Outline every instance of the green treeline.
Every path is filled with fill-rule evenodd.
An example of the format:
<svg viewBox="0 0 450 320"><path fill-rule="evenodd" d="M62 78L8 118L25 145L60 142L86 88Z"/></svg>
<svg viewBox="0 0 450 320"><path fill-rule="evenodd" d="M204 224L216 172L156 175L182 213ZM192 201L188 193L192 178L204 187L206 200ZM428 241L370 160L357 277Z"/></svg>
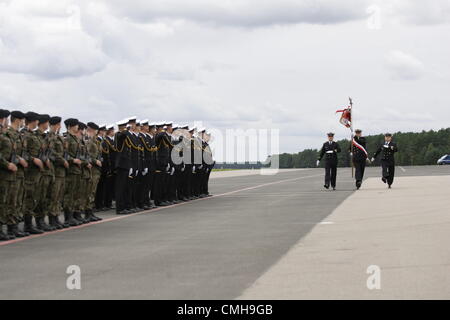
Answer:
<svg viewBox="0 0 450 320"><path fill-rule="evenodd" d="M450 154L450 128L434 131L423 131L419 133L411 132L402 133L398 132L394 134L393 139L398 145L399 150L396 154L396 164L401 166L416 165L430 165L435 164L440 157L446 154ZM280 168L310 168L315 167L317 158L321 145L316 149L307 149L300 152L292 154L284 153L279 155L279 162ZM350 145L349 138L337 141L341 147L342 152L338 154L339 164L340 167L346 167L350 165L350 156L348 151ZM378 135L366 136L367 148L370 158L378 147L384 140L384 135ZM372 165L379 165L379 156L376 162ZM321 167L324 161L322 159Z"/></svg>

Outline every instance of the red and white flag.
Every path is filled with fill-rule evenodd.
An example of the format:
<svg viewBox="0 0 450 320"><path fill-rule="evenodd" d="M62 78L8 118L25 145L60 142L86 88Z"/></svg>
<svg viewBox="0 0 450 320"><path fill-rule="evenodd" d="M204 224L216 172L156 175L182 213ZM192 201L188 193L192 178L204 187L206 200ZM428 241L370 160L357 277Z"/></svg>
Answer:
<svg viewBox="0 0 450 320"><path fill-rule="evenodd" d="M349 106L346 108L341 110L337 110L336 113L342 113L339 122L348 128L351 128L351 123L352 119L351 112L352 107L350 106Z"/></svg>

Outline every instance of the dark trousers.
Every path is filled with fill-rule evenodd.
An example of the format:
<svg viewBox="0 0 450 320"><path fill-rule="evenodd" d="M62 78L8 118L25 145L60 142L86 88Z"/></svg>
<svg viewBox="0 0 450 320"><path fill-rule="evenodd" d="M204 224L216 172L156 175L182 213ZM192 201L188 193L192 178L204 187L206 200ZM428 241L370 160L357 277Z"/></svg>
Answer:
<svg viewBox="0 0 450 320"><path fill-rule="evenodd" d="M152 192L152 188L155 174L154 172L150 172L146 174L146 175L142 177L142 181L140 189L140 199L139 203L143 205L144 206L149 206L150 204L150 193Z"/></svg>
<svg viewBox="0 0 450 320"><path fill-rule="evenodd" d="M106 176L105 187L105 198L104 205L109 208L112 207L112 202L115 198L115 186L116 174L114 173L110 173L110 174Z"/></svg>
<svg viewBox="0 0 450 320"><path fill-rule="evenodd" d="M118 168L117 170L115 184L116 211L121 211L126 209L128 205L129 181L129 170L127 169Z"/></svg>
<svg viewBox="0 0 450 320"><path fill-rule="evenodd" d="M395 163L388 161L383 161L382 159L381 163L382 169L382 176L387 180L387 184L391 186L394 180L395 170Z"/></svg>
<svg viewBox="0 0 450 320"><path fill-rule="evenodd" d="M337 164L334 162L326 162L325 165L325 185L330 186L334 188L336 185L337 168Z"/></svg>
<svg viewBox="0 0 450 320"><path fill-rule="evenodd" d="M185 170L180 174L182 174L182 178L181 187L182 193L184 197L188 198L192 196L192 185L191 187L192 181L192 175L193 177L192 170L192 166L190 165L186 165Z"/></svg>
<svg viewBox="0 0 450 320"><path fill-rule="evenodd" d="M355 180L358 181L362 181L364 176L364 173L366 165L366 159L362 159L364 160L353 160L353 162L355 169Z"/></svg>
<svg viewBox="0 0 450 320"><path fill-rule="evenodd" d="M154 199L156 203L159 203L167 200L166 187L166 182L168 174L164 171L160 171L158 170L155 175L155 185L153 189L154 193Z"/></svg>

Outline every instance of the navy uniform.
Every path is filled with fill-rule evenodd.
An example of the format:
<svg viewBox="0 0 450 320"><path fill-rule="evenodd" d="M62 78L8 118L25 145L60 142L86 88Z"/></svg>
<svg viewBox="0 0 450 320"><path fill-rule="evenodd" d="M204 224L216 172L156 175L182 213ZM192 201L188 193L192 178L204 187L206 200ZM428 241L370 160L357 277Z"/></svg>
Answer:
<svg viewBox="0 0 450 320"><path fill-rule="evenodd" d="M205 172L203 176L202 185L202 189L201 191L204 196L210 196L208 187L210 174L215 164L215 162L213 158L212 152L208 142L209 142L210 135L206 130L203 134L203 147L202 145L203 153L203 161L205 168Z"/></svg>
<svg viewBox="0 0 450 320"><path fill-rule="evenodd" d="M394 155L398 150L396 143L391 141L392 135L393 134L387 133L385 135L385 142L379 146L379 147L372 157L373 162L377 156L381 154L382 177L382 181L388 184L389 189L394 181L395 169L395 159Z"/></svg>
<svg viewBox="0 0 450 320"><path fill-rule="evenodd" d="M365 152L366 148L366 139L360 135L362 131L360 129L356 129L354 139L355 141L360 147L351 142L351 148L353 164L355 168L355 172L356 188L358 189L361 187L364 175L366 164L368 157L367 153ZM360 149L363 148L364 150Z"/></svg>
<svg viewBox="0 0 450 320"><path fill-rule="evenodd" d="M337 168L338 160L337 153L341 152L341 148L337 142L333 141L334 133L328 133L329 141L325 142L322 147L318 159L317 166L325 155L325 182L324 186L327 190L330 186L335 190L336 184Z"/></svg>
<svg viewBox="0 0 450 320"><path fill-rule="evenodd" d="M104 206L108 209L114 209L113 202L115 198L115 184L116 172L115 165L117 154L117 149L115 148L115 144L114 125L108 125L107 128L106 135L104 138L103 150L104 152L104 162L106 167L105 170L106 171L105 194Z"/></svg>
<svg viewBox="0 0 450 320"><path fill-rule="evenodd" d="M156 125L158 132L157 133L155 139L157 150L157 162L156 175L155 184L156 182L155 191L155 205L160 206L164 206L169 205L167 198L167 179L170 169L170 150L171 142L167 132L163 128L165 123L160 123Z"/></svg>
<svg viewBox="0 0 450 320"><path fill-rule="evenodd" d="M115 135L114 140L114 146L117 151L115 159L115 165L114 165L116 172L115 187L116 209L116 214L126 214L133 213L126 209L128 205L127 192L129 177L132 173L131 152L131 148L128 141L130 133L125 128L129 120L122 120L117 123L119 130Z"/></svg>

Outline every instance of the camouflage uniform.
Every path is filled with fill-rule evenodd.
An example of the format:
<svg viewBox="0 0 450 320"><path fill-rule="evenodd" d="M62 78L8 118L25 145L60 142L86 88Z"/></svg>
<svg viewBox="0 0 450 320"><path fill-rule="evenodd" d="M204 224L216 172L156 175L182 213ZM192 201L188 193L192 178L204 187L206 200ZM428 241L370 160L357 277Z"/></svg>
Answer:
<svg viewBox="0 0 450 320"><path fill-rule="evenodd" d="M66 173L66 169L64 165L66 161L65 156L66 158L65 143L64 138L58 134L54 132L50 132L48 135L48 141L50 150L49 158L51 162L51 166L50 167L54 180L50 188L50 191L48 195L49 205L49 214L53 217L58 217L62 210L62 204L64 196L65 181ZM56 224L60 224L58 219ZM69 225L65 225L66 228Z"/></svg>
<svg viewBox="0 0 450 320"><path fill-rule="evenodd" d="M39 188L42 175L40 168L36 166L33 162L33 158L39 158L43 147L41 139L40 140L38 136L39 134L37 130L35 131L27 130L23 131L25 144L25 151L29 157L30 162L28 167L25 171L24 190L25 194L24 195L23 211L25 217L30 217L35 216L35 212L37 207L38 201L38 197L41 193Z"/></svg>
<svg viewBox="0 0 450 320"><path fill-rule="evenodd" d="M50 206L49 195L51 191L51 187L54 181L54 178L51 161L49 159L49 143L48 139L47 134L37 129L36 134L41 143L41 153L40 157L44 164L44 168L41 172L41 178L39 182L38 190L38 200L36 212L36 217L44 219L45 217L49 215L50 210Z"/></svg>
<svg viewBox="0 0 450 320"><path fill-rule="evenodd" d="M68 133L65 140L67 151L69 166L65 180L64 205L64 212L71 214L76 210L76 203L78 195L80 191L80 185L81 175L82 171L80 166L72 162L75 159L80 159L81 151L81 143L79 139L74 135Z"/></svg>
<svg viewBox="0 0 450 320"><path fill-rule="evenodd" d="M88 201L86 205L86 210L90 213L95 206L95 198L97 187L101 174L101 168L97 166L96 161L98 160L102 161L101 157L100 146L100 142L94 137L88 139L86 147L87 147L87 152L88 156L91 161L90 162L92 166L91 171L91 178L90 178L87 190L88 194Z"/></svg>

